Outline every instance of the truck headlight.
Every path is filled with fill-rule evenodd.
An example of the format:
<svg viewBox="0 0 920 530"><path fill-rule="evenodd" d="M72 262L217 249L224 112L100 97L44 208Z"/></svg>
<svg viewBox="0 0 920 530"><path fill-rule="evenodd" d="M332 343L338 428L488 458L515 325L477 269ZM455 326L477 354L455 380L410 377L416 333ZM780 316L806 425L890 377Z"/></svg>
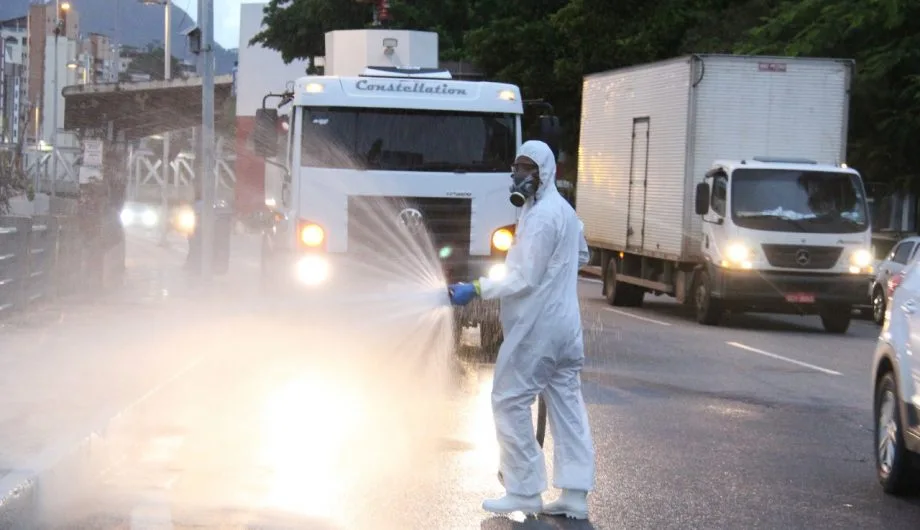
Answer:
<svg viewBox="0 0 920 530"><path fill-rule="evenodd" d="M743 243L736 242L727 246L724 253L725 258L722 262L722 266L727 267L739 267L745 269L752 269L752 259L753 253L749 247Z"/></svg>
<svg viewBox="0 0 920 530"><path fill-rule="evenodd" d="M309 285L317 285L323 283L329 277L329 263L325 257L320 255L309 255L301 258L297 263L297 277L300 282Z"/></svg>
<svg viewBox="0 0 920 530"><path fill-rule="evenodd" d="M196 223L196 216L194 211L189 209L184 209L178 214L177 223L179 231L186 234L190 234L194 231Z"/></svg>
<svg viewBox="0 0 920 530"><path fill-rule="evenodd" d="M492 236L492 244L495 249L501 251L505 251L509 250L513 243L514 237L513 233L508 228L502 228L495 231Z"/></svg>
<svg viewBox="0 0 920 530"><path fill-rule="evenodd" d="M325 237L324 230L318 225L314 223L302 223L299 233L301 243L306 246L312 248L319 247L324 241Z"/></svg>
<svg viewBox="0 0 920 530"><path fill-rule="evenodd" d="M873 260L873 256L871 252L865 249L858 249L850 255L850 273L868 272L871 273L871 267Z"/></svg>

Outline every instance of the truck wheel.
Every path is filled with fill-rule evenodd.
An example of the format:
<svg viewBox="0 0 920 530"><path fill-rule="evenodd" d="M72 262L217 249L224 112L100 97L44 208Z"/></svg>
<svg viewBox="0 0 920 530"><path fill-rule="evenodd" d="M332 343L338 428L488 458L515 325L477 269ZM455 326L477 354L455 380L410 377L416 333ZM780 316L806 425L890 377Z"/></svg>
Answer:
<svg viewBox="0 0 920 530"><path fill-rule="evenodd" d="M452 330L453 328L452 339L452 344L454 355L458 354L462 346L462 335L465 321L459 316L459 311L455 309L454 312Z"/></svg>
<svg viewBox="0 0 920 530"><path fill-rule="evenodd" d="M261 250L260 271L260 279L261 289L264 294L275 294L277 284L276 275L278 272L273 265L274 261L271 259L271 255L264 244L263 245Z"/></svg>
<svg viewBox="0 0 920 530"><path fill-rule="evenodd" d="M496 361L500 347L503 341L503 331L499 320L488 320L480 323L480 339L481 349L480 358L482 362L493 363Z"/></svg>
<svg viewBox="0 0 920 530"><path fill-rule="evenodd" d="M710 275L706 272L701 272L698 276L694 296L696 315L697 322L704 325L718 325L722 318L724 312L721 306L721 301L712 297L712 285Z"/></svg>
<svg viewBox="0 0 920 530"><path fill-rule="evenodd" d="M614 259L609 261L603 285L603 293L608 303L613 306L634 307L640 307L644 299L645 290L636 286L622 282L617 281L616 263Z"/></svg>
<svg viewBox="0 0 920 530"><path fill-rule="evenodd" d="M849 327L852 317L852 308L848 306L831 309L826 309L821 312L820 317L824 328L828 333L842 334L846 333Z"/></svg>

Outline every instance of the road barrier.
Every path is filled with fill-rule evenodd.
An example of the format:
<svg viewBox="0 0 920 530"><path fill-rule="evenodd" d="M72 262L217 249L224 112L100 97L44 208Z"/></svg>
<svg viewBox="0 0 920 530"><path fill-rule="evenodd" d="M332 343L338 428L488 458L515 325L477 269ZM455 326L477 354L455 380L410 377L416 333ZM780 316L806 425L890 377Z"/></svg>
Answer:
<svg viewBox="0 0 920 530"><path fill-rule="evenodd" d="M75 217L65 216L0 216L0 317L25 309L37 303L76 291L81 278L83 246Z"/></svg>

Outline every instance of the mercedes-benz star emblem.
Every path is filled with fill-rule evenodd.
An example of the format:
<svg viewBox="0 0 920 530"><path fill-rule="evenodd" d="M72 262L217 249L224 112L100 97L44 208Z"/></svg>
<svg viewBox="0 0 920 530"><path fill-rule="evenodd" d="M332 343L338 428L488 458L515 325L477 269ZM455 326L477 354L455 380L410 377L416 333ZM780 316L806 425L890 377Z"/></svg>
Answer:
<svg viewBox="0 0 920 530"><path fill-rule="evenodd" d="M424 225L424 218L422 213L418 210L414 208L406 208L399 212L398 217L406 229L413 233L420 231Z"/></svg>
<svg viewBox="0 0 920 530"><path fill-rule="evenodd" d="M795 255L795 262L801 266L807 266L810 262L810 255L808 251L804 249L799 249Z"/></svg>

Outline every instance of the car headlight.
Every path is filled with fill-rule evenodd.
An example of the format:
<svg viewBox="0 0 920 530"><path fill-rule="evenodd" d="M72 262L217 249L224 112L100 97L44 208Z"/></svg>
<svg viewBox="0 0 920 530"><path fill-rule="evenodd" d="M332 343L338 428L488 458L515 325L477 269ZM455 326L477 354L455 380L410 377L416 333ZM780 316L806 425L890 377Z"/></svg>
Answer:
<svg viewBox="0 0 920 530"><path fill-rule="evenodd" d="M500 280L504 278L507 273L507 266L503 263L493 265L488 272L488 277L492 280Z"/></svg>
<svg viewBox="0 0 920 530"><path fill-rule="evenodd" d="M317 285L325 282L329 275L329 263L327 259L320 255L308 255L300 259L297 263L297 277L300 282L309 285Z"/></svg>
<svg viewBox="0 0 920 530"><path fill-rule="evenodd" d="M120 218L121 222L124 226L128 226L134 223L135 217L134 212L129 209L123 209L120 214Z"/></svg>
<svg viewBox="0 0 920 530"><path fill-rule="evenodd" d="M146 210L142 215L142 222L146 227L151 227L157 224L159 218L156 212L152 210Z"/></svg>

